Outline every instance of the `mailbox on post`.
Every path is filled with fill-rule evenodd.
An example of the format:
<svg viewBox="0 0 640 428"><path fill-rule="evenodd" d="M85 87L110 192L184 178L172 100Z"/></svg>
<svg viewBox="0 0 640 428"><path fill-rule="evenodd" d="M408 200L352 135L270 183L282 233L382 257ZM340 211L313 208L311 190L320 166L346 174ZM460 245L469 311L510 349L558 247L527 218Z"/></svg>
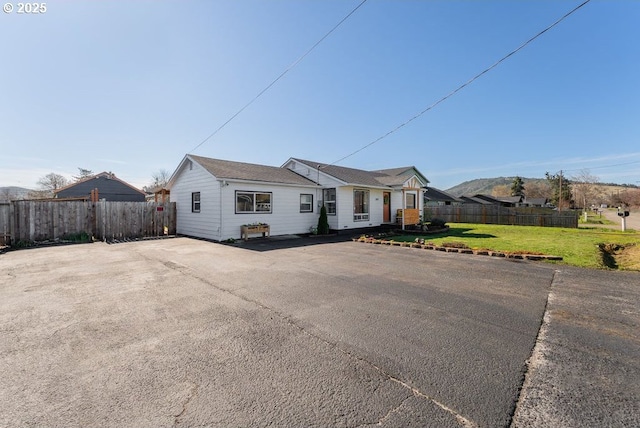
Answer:
<svg viewBox="0 0 640 428"><path fill-rule="evenodd" d="M629 215L629 211L625 210L621 207L618 207L618 211L617 213L621 218L621 229L622 231L626 231L626 217L630 216Z"/></svg>
<svg viewBox="0 0 640 428"><path fill-rule="evenodd" d="M623 210L622 207L618 207L618 216L623 217L628 217L629 215L629 211Z"/></svg>

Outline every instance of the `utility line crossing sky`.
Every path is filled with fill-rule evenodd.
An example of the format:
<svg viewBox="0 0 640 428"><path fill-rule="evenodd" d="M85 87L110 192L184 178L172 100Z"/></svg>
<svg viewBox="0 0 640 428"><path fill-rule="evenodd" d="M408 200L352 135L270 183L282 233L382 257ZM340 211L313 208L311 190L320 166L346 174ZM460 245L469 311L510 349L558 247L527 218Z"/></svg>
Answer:
<svg viewBox="0 0 640 428"><path fill-rule="evenodd" d="M81 167L98 172L106 170L137 186L149 185L152 173L163 168L171 172L189 151L208 157L279 166L292 156L329 164L353 153L338 164L363 169L380 169L415 164L437 188L446 189L469 179L500 176L544 177L544 173L564 170L569 177L586 168L603 182L640 183L640 84L640 27L640 2L593 0L471 84L365 150L359 150L415 116L496 62L585 1L342 1L248 0L207 2L170 0L158 2L48 2L44 14L1 13L0 37L4 42L0 72L0 186L36 187L37 180L51 171L70 177Z"/></svg>

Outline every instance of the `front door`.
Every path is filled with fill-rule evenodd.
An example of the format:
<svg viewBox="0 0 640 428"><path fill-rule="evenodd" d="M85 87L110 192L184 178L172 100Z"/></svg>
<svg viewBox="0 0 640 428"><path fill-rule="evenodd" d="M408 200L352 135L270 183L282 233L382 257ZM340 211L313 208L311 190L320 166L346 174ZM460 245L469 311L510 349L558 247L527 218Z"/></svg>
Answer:
<svg viewBox="0 0 640 428"><path fill-rule="evenodd" d="M391 216L390 197L391 196L390 192L383 192L383 222L388 223L391 221Z"/></svg>

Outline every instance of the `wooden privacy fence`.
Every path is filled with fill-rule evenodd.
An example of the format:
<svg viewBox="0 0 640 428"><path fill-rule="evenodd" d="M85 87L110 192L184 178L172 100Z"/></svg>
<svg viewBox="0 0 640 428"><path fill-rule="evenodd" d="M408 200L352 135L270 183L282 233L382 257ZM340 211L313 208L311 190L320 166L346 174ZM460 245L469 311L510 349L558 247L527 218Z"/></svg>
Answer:
<svg viewBox="0 0 640 428"><path fill-rule="evenodd" d="M25 243L70 238L84 233L98 240L126 239L172 235L176 234L176 203L132 202L121 202L101 201L97 202L81 201L35 201L23 200L0 204L0 245L14 245L20 242Z"/></svg>
<svg viewBox="0 0 640 428"><path fill-rule="evenodd" d="M560 212L545 208L523 207L505 207L493 205L467 204L469 205L424 207L425 219L440 218L447 222L462 223L517 225L578 228L578 213L571 211Z"/></svg>

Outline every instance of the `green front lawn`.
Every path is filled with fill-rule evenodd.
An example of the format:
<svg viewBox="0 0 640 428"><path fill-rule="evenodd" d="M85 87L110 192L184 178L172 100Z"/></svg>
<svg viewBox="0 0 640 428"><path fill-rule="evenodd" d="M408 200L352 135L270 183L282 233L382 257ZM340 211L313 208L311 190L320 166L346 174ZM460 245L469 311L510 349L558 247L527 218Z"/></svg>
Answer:
<svg viewBox="0 0 640 428"><path fill-rule="evenodd" d="M445 243L460 242L473 249L488 249L496 251L517 253L522 252L561 256L564 263L575 266L597 268L604 267L598 244L617 244L624 245L640 243L640 232L624 232L599 228L577 229L525 226L495 225L452 223L448 232L434 235L405 235L392 237L394 241L412 242L417 238L423 238L425 242L429 242L438 245ZM626 268L621 264L620 268Z"/></svg>

